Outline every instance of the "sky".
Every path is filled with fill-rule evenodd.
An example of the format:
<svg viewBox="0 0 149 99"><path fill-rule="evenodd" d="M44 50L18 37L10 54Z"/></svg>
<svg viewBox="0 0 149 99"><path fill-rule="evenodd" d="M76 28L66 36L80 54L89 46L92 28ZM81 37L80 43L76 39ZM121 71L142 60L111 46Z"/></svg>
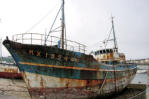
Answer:
<svg viewBox="0 0 149 99"><path fill-rule="evenodd" d="M149 11L148 13L149 5L149 0L65 0L65 20L67 32L67 39L77 41L84 44L88 46L86 50L92 51L94 47L99 49L101 45L101 41L105 40L108 36L109 32L111 28L111 16L114 16L114 23L116 35L119 51L125 53L127 59L136 59L149 58L149 53L148 55L149 47L149 38L148 40L149 34ZM30 32L35 33L43 33L48 32L56 14L61 4L61 0L0 0L0 37L3 41L7 35L11 40L11 36L16 34ZM2 51L3 56L8 56L9 54L7 50L3 46Z"/></svg>

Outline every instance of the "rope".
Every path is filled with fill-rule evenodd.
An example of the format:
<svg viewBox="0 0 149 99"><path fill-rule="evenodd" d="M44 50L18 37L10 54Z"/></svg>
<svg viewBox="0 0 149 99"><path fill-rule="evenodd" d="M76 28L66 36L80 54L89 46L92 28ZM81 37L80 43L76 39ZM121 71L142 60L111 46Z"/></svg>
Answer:
<svg viewBox="0 0 149 99"><path fill-rule="evenodd" d="M30 31L34 28L40 23L49 15L51 14L56 7L57 3L48 13L44 16L36 23L26 31L26 33Z"/></svg>
<svg viewBox="0 0 149 99"><path fill-rule="evenodd" d="M107 46L108 41L110 38L110 36L112 32L112 28L111 27L110 32L108 36L107 40L105 40L105 49Z"/></svg>
<svg viewBox="0 0 149 99"><path fill-rule="evenodd" d="M58 16L63 6L64 5L61 5L57 13L53 23L47 36L45 39L45 44L46 46L46 42L52 30Z"/></svg>
<svg viewBox="0 0 149 99"><path fill-rule="evenodd" d="M105 83L107 76L108 72L107 71L103 82L99 90L99 93L103 87L103 86Z"/></svg>

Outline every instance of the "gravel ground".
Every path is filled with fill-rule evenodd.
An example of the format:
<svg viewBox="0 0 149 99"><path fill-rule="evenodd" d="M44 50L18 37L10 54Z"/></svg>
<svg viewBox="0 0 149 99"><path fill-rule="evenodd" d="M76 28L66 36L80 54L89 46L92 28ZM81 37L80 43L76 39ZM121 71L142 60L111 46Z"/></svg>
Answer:
<svg viewBox="0 0 149 99"><path fill-rule="evenodd" d="M19 80L9 79L0 78L0 99L31 99L29 95L28 91L25 84L23 80Z"/></svg>

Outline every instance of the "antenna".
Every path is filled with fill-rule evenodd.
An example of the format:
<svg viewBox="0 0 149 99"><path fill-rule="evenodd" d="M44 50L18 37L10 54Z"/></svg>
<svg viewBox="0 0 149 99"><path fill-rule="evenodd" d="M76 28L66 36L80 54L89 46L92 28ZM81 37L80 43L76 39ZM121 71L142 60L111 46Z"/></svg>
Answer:
<svg viewBox="0 0 149 99"><path fill-rule="evenodd" d="M113 18L114 19L113 15L111 18L112 19L111 23L112 21L112 27L114 40L114 48L117 49L118 49L117 42L115 34L114 22Z"/></svg>

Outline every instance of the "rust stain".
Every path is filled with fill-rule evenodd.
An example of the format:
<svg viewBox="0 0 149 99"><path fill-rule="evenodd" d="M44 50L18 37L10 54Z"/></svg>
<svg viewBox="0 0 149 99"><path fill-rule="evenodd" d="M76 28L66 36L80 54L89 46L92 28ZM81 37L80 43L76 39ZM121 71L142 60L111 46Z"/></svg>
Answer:
<svg viewBox="0 0 149 99"><path fill-rule="evenodd" d="M31 88L30 84L30 80L28 79L27 78L26 73L25 72L21 72L23 76L23 77L26 81L28 85L29 88Z"/></svg>
<svg viewBox="0 0 149 99"><path fill-rule="evenodd" d="M40 56L40 53L42 52L37 51L37 56Z"/></svg>
<svg viewBox="0 0 149 99"><path fill-rule="evenodd" d="M40 85L41 89L40 87L41 91L40 89L42 95L45 95L46 91L46 89L44 85L44 81L41 75L40 77Z"/></svg>
<svg viewBox="0 0 149 99"><path fill-rule="evenodd" d="M58 59L60 61L62 57L62 55L58 55L57 61Z"/></svg>
<svg viewBox="0 0 149 99"><path fill-rule="evenodd" d="M91 86L96 86L102 84L104 80L99 79L101 80L78 80L70 79L60 78L60 82L58 83L65 84L65 87L68 88L73 87L72 83L69 82L74 82L75 86L77 85L78 87L82 87L82 86L86 87ZM118 80L122 80L122 79L130 77L132 75L134 74L132 74L127 76L116 78L117 81ZM106 79L105 83L114 82L115 80L115 79ZM43 86L42 84L41 86Z"/></svg>
<svg viewBox="0 0 149 99"><path fill-rule="evenodd" d="M60 84L65 83L65 86L68 88L74 86L69 82L74 82L76 86L77 85L78 87L81 86L79 87L84 86L93 86L97 85L101 83L101 80L76 80L78 81L71 79L60 78L60 83L62 83Z"/></svg>
<svg viewBox="0 0 149 99"><path fill-rule="evenodd" d="M65 56L64 59L66 61L68 61L68 56Z"/></svg>
<svg viewBox="0 0 149 99"><path fill-rule="evenodd" d="M86 80L86 86L94 86L99 84L103 81L99 80Z"/></svg>
<svg viewBox="0 0 149 99"><path fill-rule="evenodd" d="M9 72L14 73L18 73L18 69L6 68L4 68L4 72Z"/></svg>
<svg viewBox="0 0 149 99"><path fill-rule="evenodd" d="M42 77L40 75L40 84L41 88L44 88L44 82Z"/></svg>
<svg viewBox="0 0 149 99"><path fill-rule="evenodd" d="M34 51L33 50L29 50L29 54L34 55Z"/></svg>
<svg viewBox="0 0 149 99"><path fill-rule="evenodd" d="M38 75L37 73L35 76L35 80L37 81L39 76Z"/></svg>
<svg viewBox="0 0 149 99"><path fill-rule="evenodd" d="M46 51L46 59L48 57L48 53Z"/></svg>
<svg viewBox="0 0 149 99"><path fill-rule="evenodd" d="M51 54L51 59L54 59L55 58L55 54Z"/></svg>
<svg viewBox="0 0 149 99"><path fill-rule="evenodd" d="M109 58L112 59L113 57L113 53L110 53Z"/></svg>

